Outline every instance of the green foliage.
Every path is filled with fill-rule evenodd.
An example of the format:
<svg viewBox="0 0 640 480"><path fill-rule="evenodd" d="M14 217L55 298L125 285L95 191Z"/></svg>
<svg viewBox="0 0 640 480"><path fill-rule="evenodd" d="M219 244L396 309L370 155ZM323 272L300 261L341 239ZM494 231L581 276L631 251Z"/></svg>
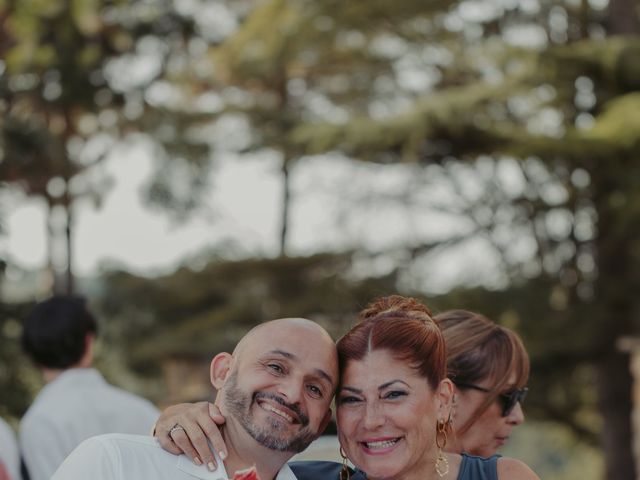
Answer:
<svg viewBox="0 0 640 480"><path fill-rule="evenodd" d="M521 459L535 471L540 478L552 478L556 480L572 480L578 478L582 480L596 480L602 478L604 469L602 453L597 449L591 446L576 442L571 432L556 423L548 422L542 422L534 424L527 423L515 430L512 439L503 452L505 456Z"/></svg>
<svg viewBox="0 0 640 480"><path fill-rule="evenodd" d="M624 95L621 95L610 101L606 106L603 112L599 116L593 128L587 132L586 137L607 142L612 148L617 150L623 155L626 151L628 156L637 158L640 154L640 114L640 92L635 92Z"/></svg>
<svg viewBox="0 0 640 480"><path fill-rule="evenodd" d="M355 312L375 295L395 290L395 275L359 280L350 277L351 254L320 254L309 257L282 257L274 259L251 259L239 261L213 261L196 270L185 267L166 277L148 279L121 272L114 272L105 277L105 286L97 305L107 321L105 341L114 346L118 345L127 358L143 370L159 364L160 360L169 356L188 356L207 360L218 351L230 351L248 329L264 321L276 318L308 316L322 324L336 337L346 331L353 321Z"/></svg>
<svg viewBox="0 0 640 480"><path fill-rule="evenodd" d="M10 417L17 419L25 412L34 394L41 386L39 375L26 357L21 351L20 338L22 330L21 321L26 312L33 306L30 302L23 304L0 304L0 414L3 418Z"/></svg>

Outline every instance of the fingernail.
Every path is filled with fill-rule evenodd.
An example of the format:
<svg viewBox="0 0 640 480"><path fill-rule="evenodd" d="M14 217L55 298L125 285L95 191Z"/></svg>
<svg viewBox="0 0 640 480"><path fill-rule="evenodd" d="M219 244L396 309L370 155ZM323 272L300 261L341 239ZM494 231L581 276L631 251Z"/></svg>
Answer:
<svg viewBox="0 0 640 480"><path fill-rule="evenodd" d="M202 462L200 458L199 457L195 457L194 460L194 464L195 462L198 466L202 465Z"/></svg>
<svg viewBox="0 0 640 480"><path fill-rule="evenodd" d="M226 452L222 451L220 451L219 454L220 459L222 460L226 459L227 455Z"/></svg>
<svg viewBox="0 0 640 480"><path fill-rule="evenodd" d="M211 462L208 463L208 468L210 471L214 471L215 469L215 467L213 463Z"/></svg>

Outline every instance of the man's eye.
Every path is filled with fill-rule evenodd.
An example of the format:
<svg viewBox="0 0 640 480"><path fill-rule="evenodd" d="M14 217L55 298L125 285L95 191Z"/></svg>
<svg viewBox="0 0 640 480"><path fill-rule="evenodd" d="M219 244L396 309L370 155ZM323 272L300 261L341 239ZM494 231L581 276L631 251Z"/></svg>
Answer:
<svg viewBox="0 0 640 480"><path fill-rule="evenodd" d="M269 369L276 373L280 374L284 373L284 369L281 365L272 363L267 365Z"/></svg>
<svg viewBox="0 0 640 480"><path fill-rule="evenodd" d="M309 385L308 388L312 395L316 397L321 398L323 397L323 394L322 389L315 385Z"/></svg>

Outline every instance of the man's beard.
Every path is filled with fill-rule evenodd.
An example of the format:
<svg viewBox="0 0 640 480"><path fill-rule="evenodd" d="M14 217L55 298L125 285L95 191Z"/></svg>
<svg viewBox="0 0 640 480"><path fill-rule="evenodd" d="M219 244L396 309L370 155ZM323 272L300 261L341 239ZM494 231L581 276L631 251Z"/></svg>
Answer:
<svg viewBox="0 0 640 480"><path fill-rule="evenodd" d="M263 446L276 451L300 453L317 437L317 433L311 431L308 427L309 419L296 405L287 404L281 397L271 393L257 392L251 397L237 386L237 372L232 372L229 377L225 388L224 399L229 414L234 417L251 437ZM251 405L259 398L267 398L286 407L297 414L301 427L299 432L288 437L279 434L283 429L283 424L286 420L267 419L268 425L262 426L257 425L251 411Z"/></svg>

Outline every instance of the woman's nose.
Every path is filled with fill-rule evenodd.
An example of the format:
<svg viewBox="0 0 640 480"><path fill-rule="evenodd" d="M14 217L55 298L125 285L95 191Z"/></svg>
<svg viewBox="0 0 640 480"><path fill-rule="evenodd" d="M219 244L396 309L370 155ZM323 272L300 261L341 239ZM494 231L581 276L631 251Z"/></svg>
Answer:
<svg viewBox="0 0 640 480"><path fill-rule="evenodd" d="M525 419L524 413L520 402L517 402L512 410L507 417L507 419L510 423L515 425L519 425L523 423Z"/></svg>

